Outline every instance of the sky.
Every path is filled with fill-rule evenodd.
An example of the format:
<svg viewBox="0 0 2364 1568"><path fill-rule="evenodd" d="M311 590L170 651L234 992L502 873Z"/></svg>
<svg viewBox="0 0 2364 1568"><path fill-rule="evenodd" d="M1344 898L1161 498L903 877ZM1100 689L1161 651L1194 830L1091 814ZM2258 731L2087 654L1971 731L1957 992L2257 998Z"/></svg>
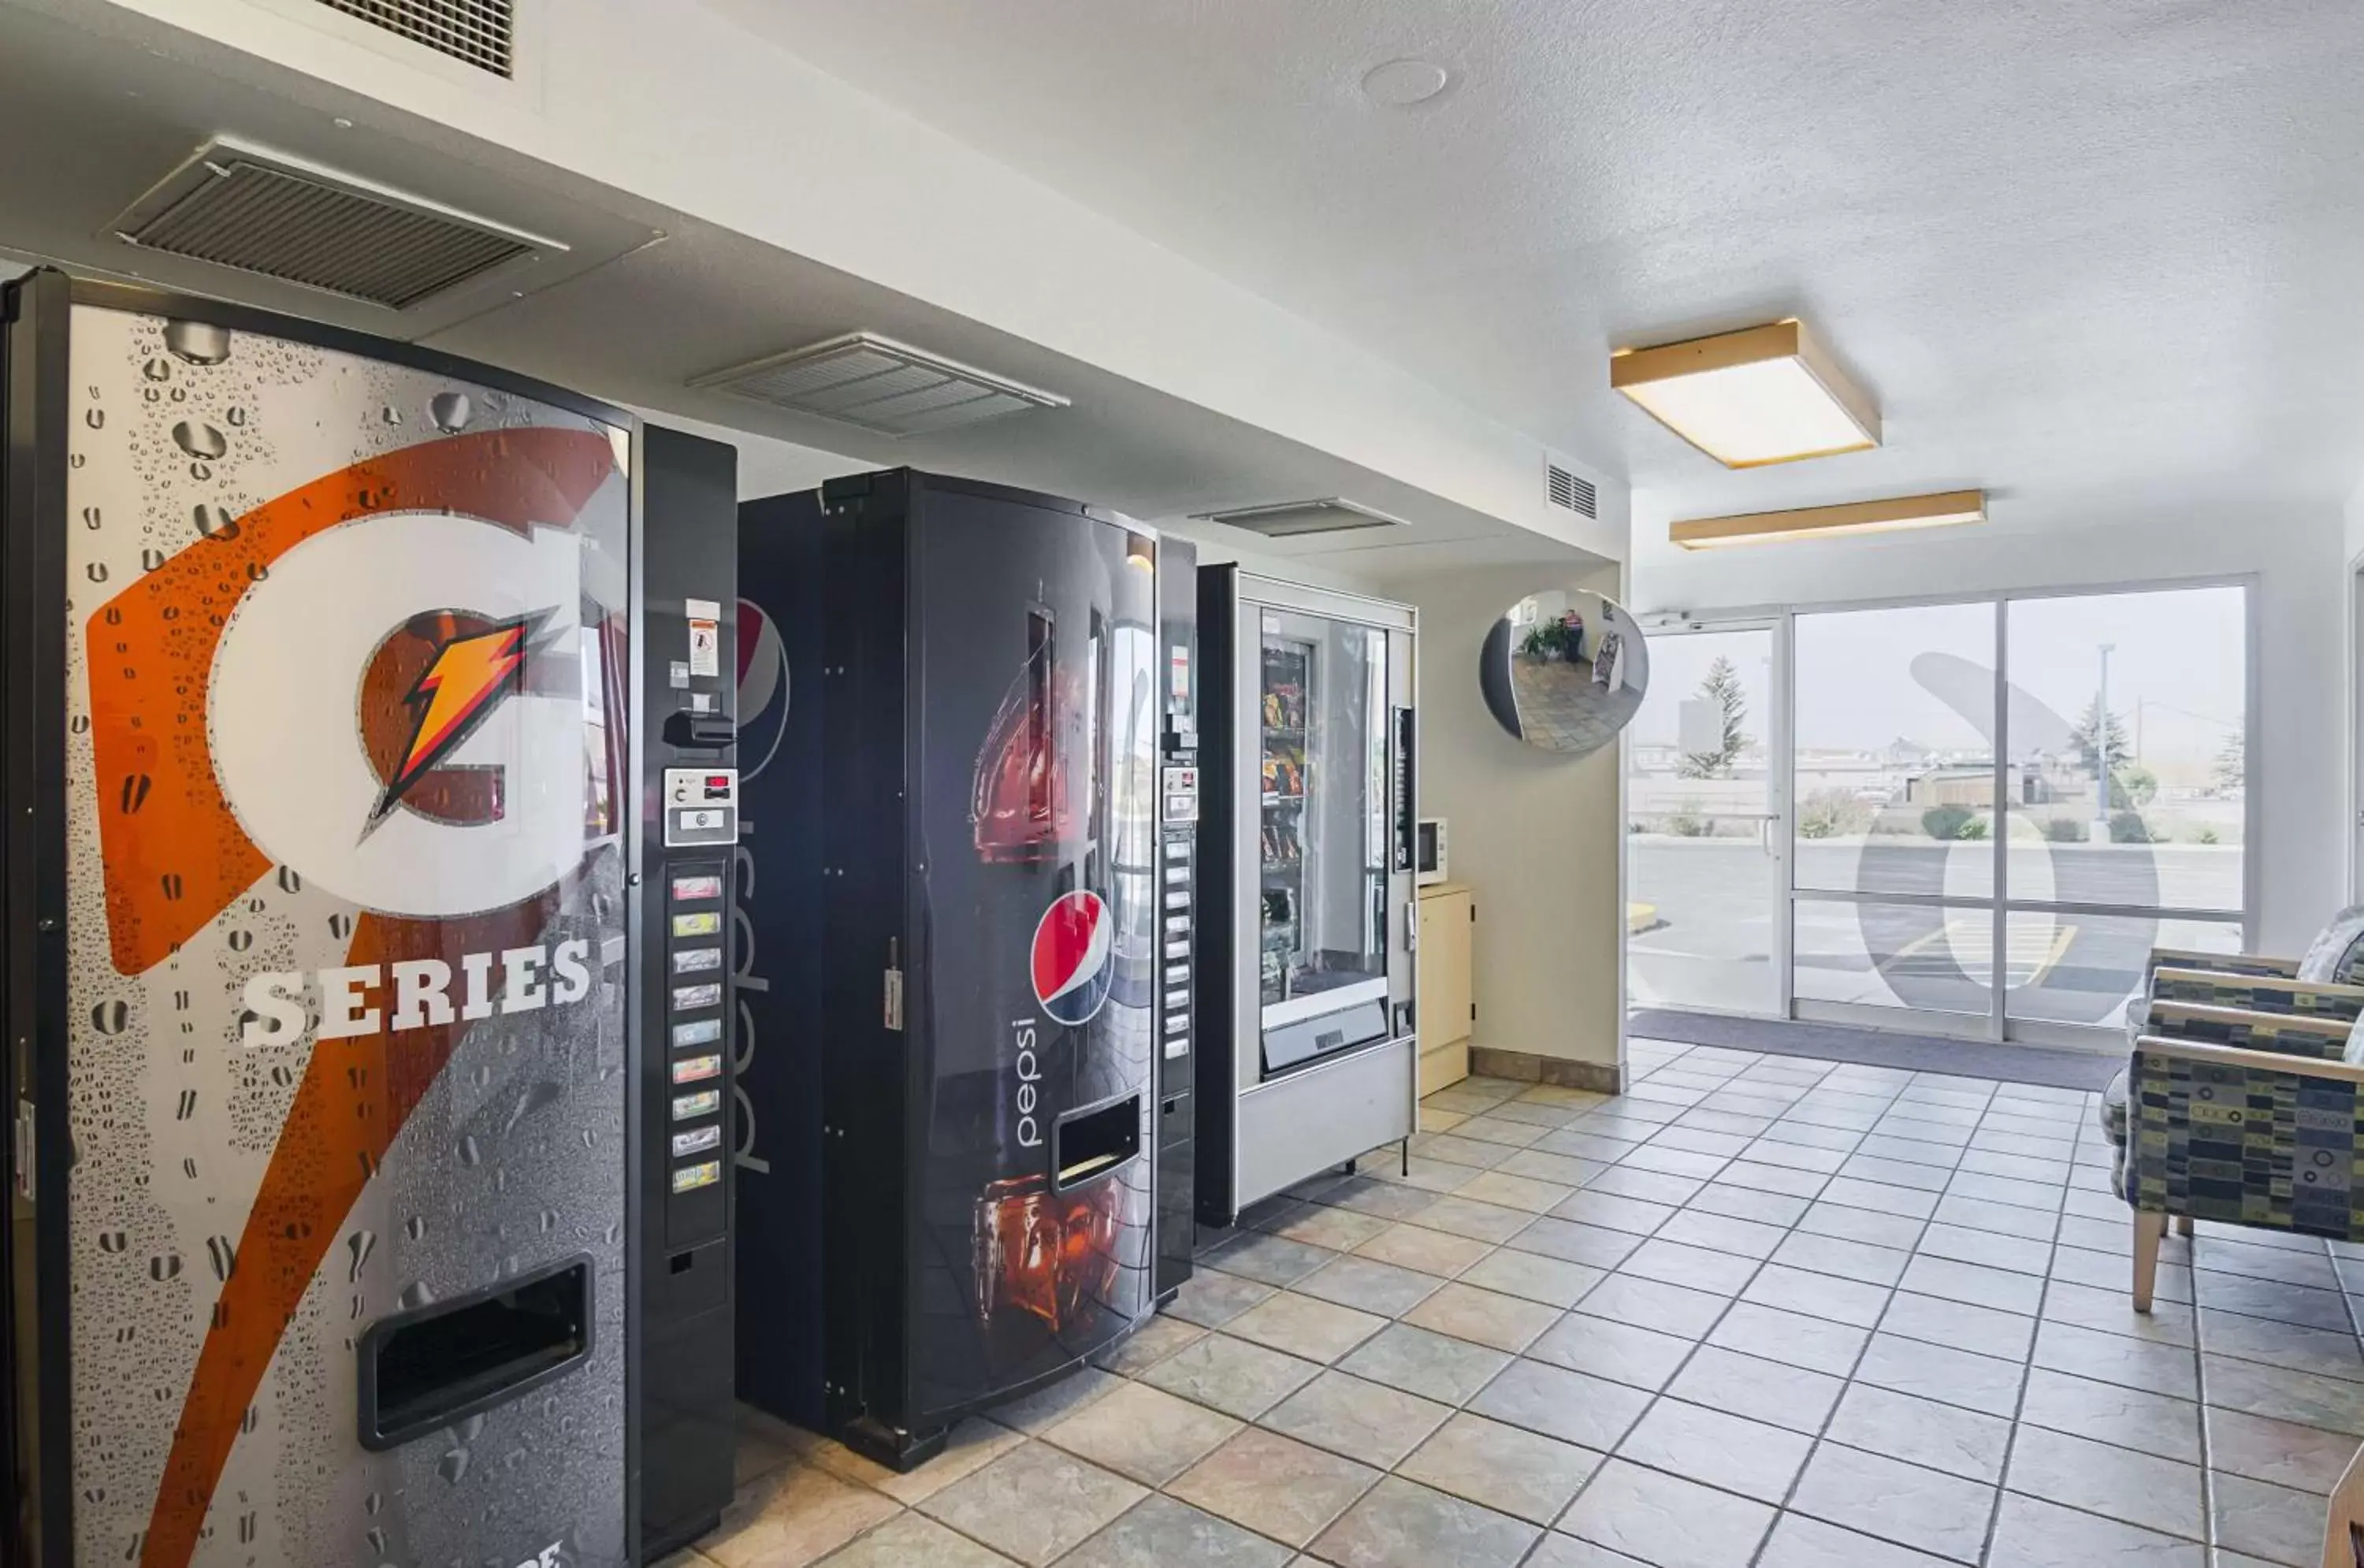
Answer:
<svg viewBox="0 0 2364 1568"><path fill-rule="evenodd" d="M2005 607L2011 678L2017 686L2072 725L2094 700L2101 675L2101 644L2114 644L2109 662L2109 702L2132 744L2140 729L2140 761L2158 772L2204 773L2241 720L2247 695L2245 591L2230 586L2012 600ZM1995 663L1997 608L1990 603L1804 614L1796 617L1796 744L1799 750L1877 750L1900 738L1939 750L1982 750L1981 728L1963 718L1916 678L1915 659L1943 653L1989 673ZM1712 659L1731 657L1750 700L1745 732L1762 744L1771 706L1771 633L1756 632L1652 633L1651 690L1633 728L1637 743L1675 744L1680 698L1695 695ZM2037 737L2022 732L2013 749L2023 752ZM1924 660L1920 676L1944 662Z"/></svg>

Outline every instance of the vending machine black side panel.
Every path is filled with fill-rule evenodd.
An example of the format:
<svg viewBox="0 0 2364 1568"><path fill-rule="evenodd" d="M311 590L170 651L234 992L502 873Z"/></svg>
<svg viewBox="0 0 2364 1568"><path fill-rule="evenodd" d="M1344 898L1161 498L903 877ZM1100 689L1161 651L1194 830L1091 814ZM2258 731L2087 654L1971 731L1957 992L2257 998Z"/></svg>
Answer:
<svg viewBox="0 0 2364 1568"><path fill-rule="evenodd" d="M1195 999L1197 1028L1194 1122L1196 1215L1200 1225L1227 1228L1237 1219L1232 1181L1236 1094L1234 1024L1235 964L1254 958L1238 953L1233 915L1236 879L1250 871L1235 864L1232 851L1237 811L1254 807L1234 798L1241 774L1235 736L1233 647L1239 606L1235 564L1202 566L1198 573L1199 765L1203 784L1197 845L1200 927L1197 946Z"/></svg>
<svg viewBox="0 0 2364 1568"><path fill-rule="evenodd" d="M68 595L63 560L69 283L60 274L39 272L0 291L6 340L0 409L6 442L0 487L0 801L6 801L0 866L5 873L5 963L7 1149L6 1297L6 1452L11 1507L4 1538L7 1568L47 1568L72 1562L68 1366L71 1355L66 1182L70 1140L66 1119L64 868L63 665Z"/></svg>
<svg viewBox="0 0 2364 1568"><path fill-rule="evenodd" d="M739 1396L759 1409L810 1429L825 1429L825 1162L843 1149L826 1129L823 974L831 938L823 917L824 816L823 642L826 603L822 515L815 493L748 501L740 509L740 756L745 805L732 917L736 987L735 1091L738 1103L734 1236Z"/></svg>
<svg viewBox="0 0 2364 1568"><path fill-rule="evenodd" d="M643 696L641 798L655 805L644 815L639 951L641 1228L637 1262L641 1551L652 1561L710 1529L732 1498L737 1439L733 1392L732 1136L730 963L726 960L736 855L718 829L668 830L684 805L719 812L735 766L738 635L736 449L652 426L643 428L641 477L643 512L641 679ZM674 800L686 783L694 803ZM675 929L680 916L698 929Z"/></svg>
<svg viewBox="0 0 2364 1568"><path fill-rule="evenodd" d="M1201 770L1199 726L1197 549L1188 540L1165 536L1157 542L1162 709L1159 805L1162 881L1167 905L1162 917L1169 923L1177 915L1188 923L1185 930L1162 929L1158 938L1160 1010L1157 1112L1157 1254L1154 1291L1158 1306L1166 1305L1191 1274L1195 1236L1195 1076L1198 1043L1194 960L1208 917L1200 871L1198 825L1203 815L1207 776ZM1187 907L1172 907L1178 895Z"/></svg>

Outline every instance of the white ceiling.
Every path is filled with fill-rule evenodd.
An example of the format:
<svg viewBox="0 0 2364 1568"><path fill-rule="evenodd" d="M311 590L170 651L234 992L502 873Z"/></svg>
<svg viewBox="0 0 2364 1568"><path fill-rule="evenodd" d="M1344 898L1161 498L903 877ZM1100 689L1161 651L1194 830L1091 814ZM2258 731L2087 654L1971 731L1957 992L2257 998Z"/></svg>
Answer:
<svg viewBox="0 0 2364 1568"><path fill-rule="evenodd" d="M1513 426L1634 480L1637 520L1983 484L1996 491L1995 528L2039 530L2172 510L2253 518L2336 503L2364 470L2364 317L2356 285L2364 248L2364 6L2336 0L1991 0L1946 6L1917 0L1506 0L1453 6L1345 0L1199 0L1182 6L1059 0L980 6L970 0L705 0L781 46L1279 303L1378 351ZM1888 421L1884 451L1734 475L1693 452L1604 390L1607 350L1793 314L1806 316L1874 393ZM1444 95L1407 111L1376 106L1356 87L1369 67L1403 55L1438 60L1456 75Z"/></svg>

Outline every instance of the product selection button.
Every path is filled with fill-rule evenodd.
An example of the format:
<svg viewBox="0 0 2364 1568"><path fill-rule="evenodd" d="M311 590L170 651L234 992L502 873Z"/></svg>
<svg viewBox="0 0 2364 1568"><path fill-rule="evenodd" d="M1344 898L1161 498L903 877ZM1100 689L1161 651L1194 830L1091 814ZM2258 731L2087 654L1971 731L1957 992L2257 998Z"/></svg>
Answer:
<svg viewBox="0 0 2364 1568"><path fill-rule="evenodd" d="M677 1085L715 1079L721 1074L723 1060L719 1054L708 1054L674 1061L671 1064L672 1082Z"/></svg>
<svg viewBox="0 0 2364 1568"><path fill-rule="evenodd" d="M674 1134L671 1140L671 1150L674 1156L680 1157L707 1151L719 1147L722 1129L718 1123Z"/></svg>
<svg viewBox="0 0 2364 1568"><path fill-rule="evenodd" d="M673 915L671 921L671 934L676 938L689 938L718 935L720 931L721 915L717 911L702 912Z"/></svg>
<svg viewBox="0 0 2364 1568"><path fill-rule="evenodd" d="M675 1121L687 1120L717 1113L720 1107L721 1098L719 1090L706 1090L674 1096L672 1100L672 1119Z"/></svg>
<svg viewBox="0 0 2364 1568"><path fill-rule="evenodd" d="M719 1043L721 1038L722 1020L719 1018L708 1018L674 1025L672 1030L672 1044L676 1047L691 1047Z"/></svg>
<svg viewBox="0 0 2364 1568"><path fill-rule="evenodd" d="M721 1162L718 1160L677 1167L672 1172L672 1191L677 1195L719 1184L721 1176Z"/></svg>
<svg viewBox="0 0 2364 1568"><path fill-rule="evenodd" d="M719 946L676 950L671 955L671 968L675 974L718 971L721 968L722 951Z"/></svg>
<svg viewBox="0 0 2364 1568"><path fill-rule="evenodd" d="M1165 945L1165 957L1170 960L1186 960L1189 953L1189 945L1186 942L1169 942Z"/></svg>
<svg viewBox="0 0 2364 1568"><path fill-rule="evenodd" d="M1182 984L1188 979L1188 971L1186 964L1175 963L1167 965L1165 971L1165 980L1169 984ZM1168 957L1176 956L1169 952Z"/></svg>
<svg viewBox="0 0 2364 1568"><path fill-rule="evenodd" d="M672 877L670 884L672 901L686 902L719 899L722 895L722 878L719 875L687 875Z"/></svg>
<svg viewBox="0 0 2364 1568"><path fill-rule="evenodd" d="M1186 1031L1188 1025L1188 1016L1183 1014L1171 1014L1165 1019L1165 1033L1170 1036L1182 1034Z"/></svg>

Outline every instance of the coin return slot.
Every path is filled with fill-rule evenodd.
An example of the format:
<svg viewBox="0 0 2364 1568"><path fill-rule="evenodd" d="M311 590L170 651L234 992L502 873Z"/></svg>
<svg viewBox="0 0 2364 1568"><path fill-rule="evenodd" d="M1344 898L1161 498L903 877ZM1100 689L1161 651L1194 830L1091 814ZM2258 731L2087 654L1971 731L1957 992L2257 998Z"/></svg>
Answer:
<svg viewBox="0 0 2364 1568"><path fill-rule="evenodd" d="M455 1422L555 1377L588 1356L592 1347L589 1262L574 1261L533 1277L374 1326L361 1345L360 1441L369 1451L382 1451Z"/></svg>
<svg viewBox="0 0 2364 1568"><path fill-rule="evenodd" d="M1124 1163L1139 1152L1142 1099L1136 1095L1093 1110L1077 1113L1054 1125L1053 1155L1056 1187L1063 1189L1085 1183Z"/></svg>

